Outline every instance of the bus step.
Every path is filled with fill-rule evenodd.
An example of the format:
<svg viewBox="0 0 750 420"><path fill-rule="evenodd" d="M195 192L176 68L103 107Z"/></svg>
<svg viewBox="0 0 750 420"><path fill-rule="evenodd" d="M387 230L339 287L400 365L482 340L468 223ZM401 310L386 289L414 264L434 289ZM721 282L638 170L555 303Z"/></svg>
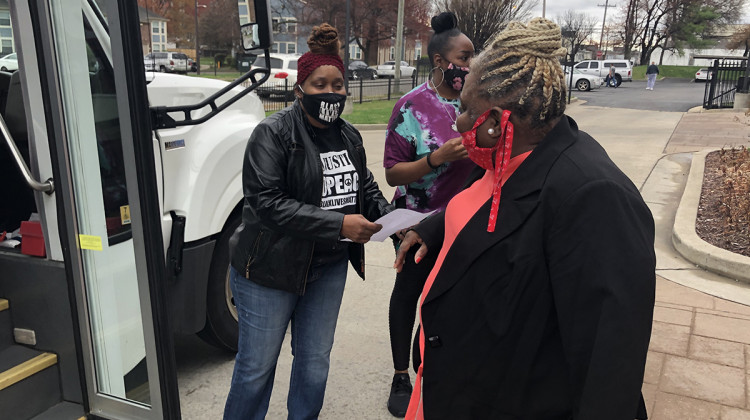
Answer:
<svg viewBox="0 0 750 420"><path fill-rule="evenodd" d="M0 413L3 413L3 418L16 419L29 419L47 410L61 401L59 372L56 366L57 358L55 354L42 352L18 345L13 345L0 351Z"/></svg>
<svg viewBox="0 0 750 420"><path fill-rule="evenodd" d="M81 405L69 402L61 402L42 413L32 418L31 420L85 420L85 416L83 408Z"/></svg>
<svg viewBox="0 0 750 420"><path fill-rule="evenodd" d="M11 316L9 308L9 304L7 300L0 298L0 351L14 344L12 323Z"/></svg>

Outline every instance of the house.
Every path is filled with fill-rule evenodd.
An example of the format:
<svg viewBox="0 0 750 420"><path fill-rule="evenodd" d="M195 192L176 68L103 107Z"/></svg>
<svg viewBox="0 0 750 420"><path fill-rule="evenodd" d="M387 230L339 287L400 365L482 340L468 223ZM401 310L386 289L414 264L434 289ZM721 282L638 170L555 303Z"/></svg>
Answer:
<svg viewBox="0 0 750 420"><path fill-rule="evenodd" d="M0 0L0 57L15 52L11 22L9 4L7 0Z"/></svg>
<svg viewBox="0 0 750 420"><path fill-rule="evenodd" d="M142 47L144 55L153 52L167 51L168 38L167 31L167 25L168 19L153 12L143 7L138 6Z"/></svg>

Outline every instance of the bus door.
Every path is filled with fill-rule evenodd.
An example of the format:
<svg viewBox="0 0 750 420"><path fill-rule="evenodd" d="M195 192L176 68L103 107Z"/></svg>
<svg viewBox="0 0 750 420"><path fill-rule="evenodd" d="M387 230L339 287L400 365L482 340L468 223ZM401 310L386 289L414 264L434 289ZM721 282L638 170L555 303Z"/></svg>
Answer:
<svg viewBox="0 0 750 420"><path fill-rule="evenodd" d="M24 207L17 217L25 220L29 213L38 214L38 232L43 238L44 254L31 257L12 249L0 255L0 267L7 275L0 276L0 305L12 308L13 340L5 343L4 320L0 313L0 353L5 344L19 354L35 350L58 362L40 370L58 373L47 377L40 401L24 399L14 401L14 397L38 388L39 384L19 382L0 390L0 411L15 418L28 418L70 403L94 418L178 419L180 415L173 351L165 313L163 240L161 234L158 181L150 126L137 2L109 0L10 0L9 5L15 48L20 58L18 71L8 77L8 87L17 82L21 90L2 89L4 74L0 73L0 109L2 117L24 114L22 123L9 119L0 147L11 151L9 160L23 176L14 178L15 192L34 189L31 213ZM10 112L8 106L16 95L22 95ZM21 249L33 238L24 234ZM32 310L22 309L27 303L37 305ZM48 387L63 391L51 396ZM15 335L16 330L26 331L27 336ZM50 418L75 418L54 414ZM3 15L0 1L0 28ZM6 208L16 209L5 201Z"/></svg>

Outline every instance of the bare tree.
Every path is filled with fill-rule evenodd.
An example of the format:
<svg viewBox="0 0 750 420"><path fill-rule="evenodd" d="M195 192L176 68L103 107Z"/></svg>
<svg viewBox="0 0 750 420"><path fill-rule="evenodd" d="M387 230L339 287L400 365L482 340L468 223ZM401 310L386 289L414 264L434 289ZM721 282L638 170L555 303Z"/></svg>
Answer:
<svg viewBox="0 0 750 420"><path fill-rule="evenodd" d="M565 12L557 16L555 20L561 29L564 37L563 44L566 48L569 48L569 52L574 59L580 49L582 44L591 36L598 21L595 17L583 12L578 12L574 10L566 10Z"/></svg>
<svg viewBox="0 0 750 420"><path fill-rule="evenodd" d="M629 0L622 8L620 38L628 55L633 45L640 48L640 62L645 63L649 61L653 52L658 48L664 50L681 51L685 48L702 48L710 44L707 37L722 25L733 22L740 18L747 0Z"/></svg>
<svg viewBox="0 0 750 420"><path fill-rule="evenodd" d="M523 20L529 17L533 8L538 4L538 0L436 0L437 11L453 11L458 18L459 27L474 43L475 49L480 50L494 34L505 28L510 21L517 20Z"/></svg>
<svg viewBox="0 0 750 420"><path fill-rule="evenodd" d="M236 0L213 0L208 6L205 12L201 16L199 27L201 44L206 44L210 49L230 51L241 44L241 37L239 29L239 14Z"/></svg>
<svg viewBox="0 0 750 420"><path fill-rule="evenodd" d="M395 38L398 0L351 0L351 30L349 42L343 42L342 48L350 42L354 42L362 49L364 60L369 63L377 62L378 47L381 41L388 40ZM282 9L287 10L296 17L301 25L309 26L318 25L324 22L330 23L339 30L343 40L344 27L346 20L344 1L318 0L278 0L278 7L275 13L279 13ZM429 29L428 21L430 5L429 0L405 0L404 27L404 36L408 38L427 33Z"/></svg>
<svg viewBox="0 0 750 420"><path fill-rule="evenodd" d="M742 49L745 57L749 56L750 50L750 24L748 25L744 25L733 34L727 47L731 49Z"/></svg>

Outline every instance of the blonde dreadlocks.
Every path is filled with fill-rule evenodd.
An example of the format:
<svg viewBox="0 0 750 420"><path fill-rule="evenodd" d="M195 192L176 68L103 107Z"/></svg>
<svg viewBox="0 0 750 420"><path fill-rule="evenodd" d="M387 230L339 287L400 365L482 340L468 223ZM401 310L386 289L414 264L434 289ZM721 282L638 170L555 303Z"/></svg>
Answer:
<svg viewBox="0 0 750 420"><path fill-rule="evenodd" d="M527 24L512 21L507 27L488 42L482 52L472 62L472 72L480 73L479 91L492 98L501 100L511 112L516 112L522 119L531 115L531 126L537 128L542 127L555 118L562 116L565 110L565 98L566 92L564 72L559 62L559 57L565 57L566 49L561 46L561 32L559 26L552 21L541 18L534 18Z"/></svg>

